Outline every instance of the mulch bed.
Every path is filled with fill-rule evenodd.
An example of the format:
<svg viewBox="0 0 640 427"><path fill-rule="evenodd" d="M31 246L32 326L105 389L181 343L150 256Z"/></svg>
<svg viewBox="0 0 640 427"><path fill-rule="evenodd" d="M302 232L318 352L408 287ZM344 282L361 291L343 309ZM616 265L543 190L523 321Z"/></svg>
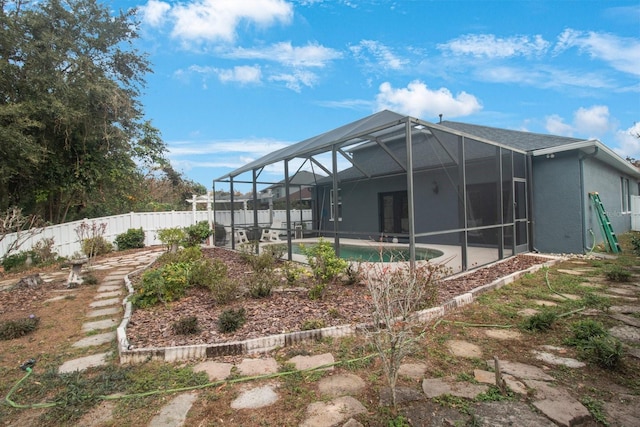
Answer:
<svg viewBox="0 0 640 427"><path fill-rule="evenodd" d="M325 327L367 322L370 318L367 287L360 285L331 284L326 289L324 299L311 301L306 290L285 290L274 292L270 297L261 299L244 298L223 306L217 306L206 289L190 288L186 296L179 301L142 310L135 310L127 328L127 336L133 348L141 348L208 344L237 341L277 334L302 330L305 324L320 323ZM438 297L440 303L514 272L549 260L527 255L520 255L502 262L444 282L439 288ZM203 249L204 256L221 259L227 265L229 276L242 281L250 272L249 267L243 262L238 253L219 248ZM245 308L247 321L242 327L233 333L223 334L218 331L218 318L223 310ZM197 317L201 333L189 335L176 335L171 328L175 321L192 316Z"/></svg>

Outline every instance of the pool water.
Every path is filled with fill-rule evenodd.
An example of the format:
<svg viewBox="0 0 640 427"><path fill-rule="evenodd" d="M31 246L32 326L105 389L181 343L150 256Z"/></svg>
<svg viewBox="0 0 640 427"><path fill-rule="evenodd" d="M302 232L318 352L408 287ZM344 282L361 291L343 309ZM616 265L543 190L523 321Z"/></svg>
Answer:
<svg viewBox="0 0 640 427"><path fill-rule="evenodd" d="M351 260L369 262L380 262L382 257L382 262L397 262L408 261L410 257L409 249L405 247L384 247L381 254L379 247L342 244L340 246L340 257L347 260ZM443 252L435 249L423 248L416 248L416 260L428 260L442 256ZM292 246L292 252L296 254L302 254L299 244L295 243ZM308 248L314 244L310 243L304 245Z"/></svg>

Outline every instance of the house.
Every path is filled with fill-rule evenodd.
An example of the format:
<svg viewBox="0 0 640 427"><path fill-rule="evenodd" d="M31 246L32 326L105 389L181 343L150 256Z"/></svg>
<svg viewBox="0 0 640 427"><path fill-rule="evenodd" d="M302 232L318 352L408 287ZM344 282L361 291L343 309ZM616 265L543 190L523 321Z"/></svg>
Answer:
<svg viewBox="0 0 640 427"><path fill-rule="evenodd" d="M288 175L289 163L294 160L323 171L327 177L317 181L314 190L314 230L319 235L333 238L339 251L339 240L346 238L408 242L413 258L416 245L445 245L458 247L462 270L528 251L583 253L604 240L588 193L598 192L608 213L614 230L619 234L631 228L630 195L637 195L640 171L599 141L530 133L455 122L432 123L385 110L285 148L246 165L215 181L231 185L242 176L278 162L284 162L285 182L291 179Z"/></svg>

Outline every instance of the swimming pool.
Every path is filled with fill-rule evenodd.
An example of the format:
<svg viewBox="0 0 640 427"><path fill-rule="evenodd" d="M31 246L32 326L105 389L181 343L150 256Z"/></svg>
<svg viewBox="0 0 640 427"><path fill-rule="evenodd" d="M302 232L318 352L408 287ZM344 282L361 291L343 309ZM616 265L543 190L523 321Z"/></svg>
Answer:
<svg viewBox="0 0 640 427"><path fill-rule="evenodd" d="M382 262L401 262L410 260L410 253L408 247L391 246L384 246L380 247L371 245L362 245L340 244L340 257L347 260L366 262L380 262L382 254ZM443 252L436 249L426 248L416 248L416 260L429 260L442 256ZM292 243L292 253L302 255L302 251L300 247L300 243ZM304 246L309 247L315 243L305 243Z"/></svg>

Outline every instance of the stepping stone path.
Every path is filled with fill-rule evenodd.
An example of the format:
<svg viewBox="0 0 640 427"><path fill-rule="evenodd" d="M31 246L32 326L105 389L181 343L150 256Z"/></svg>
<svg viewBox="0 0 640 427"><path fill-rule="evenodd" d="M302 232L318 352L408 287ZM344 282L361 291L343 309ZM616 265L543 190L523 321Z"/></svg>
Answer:
<svg viewBox="0 0 640 427"><path fill-rule="evenodd" d="M473 413L479 425L536 427L571 426L591 421L589 411L539 366L500 360L500 377L507 388L531 401L537 412L524 402L487 402L473 403ZM407 363L400 366L399 375L414 381L422 387L398 387L396 392L397 401L402 404L401 414L415 425L434 426L465 422L465 416L455 409L443 407L429 400L446 394L472 400L496 384L495 361L488 360L488 370L474 369L475 382L457 381L455 377L426 378L427 367L426 363ZM334 373L334 358L331 353L311 356L296 356L285 362L294 366L296 370L323 370L326 374L316 383L319 401L310 403L304 411L304 418L299 425L303 427L363 427L354 417L368 410L358 399L367 386L366 380L350 372ZM125 295L124 276L150 263L160 252L151 250L94 265L93 269L108 271L108 275L96 289L96 296L90 304L82 330L89 334L72 345L76 347L96 348L112 341L116 335L110 329L119 324L122 316L122 300ZM634 305L640 295L640 284L612 284L599 277L586 277L581 286L597 289L600 295L628 302L610 308L610 317L621 323L610 330L611 334L628 343L640 343L640 321L632 315L640 312L640 306ZM248 377L277 374L282 367L274 358L244 358L235 365L207 360L194 365L194 372L205 372L212 383L238 375ZM273 378L256 384L248 382L237 385L237 397L229 404L233 410L257 410L275 404L280 400L280 382ZM165 396L166 401L147 427L180 427L185 425L187 414L198 398L197 391ZM544 365L564 365L571 369L581 369L585 363L565 356L568 350L560 347L543 346L533 354ZM616 402L604 403L608 414L617 414L617 425L640 425L640 416L633 411L640 403L640 397L628 395L624 399L637 404L629 406ZM106 364L112 354L98 351L93 354L65 362L59 369L59 373L68 373ZM450 340L444 344L453 357L483 359L480 346L461 340ZM485 339L514 341L524 339L517 329L484 329ZM103 402L84 418L89 419L94 415L105 424L110 424L113 402ZM383 388L380 392L380 405L391 405L391 389ZM558 271L564 274L581 276L594 270L586 268ZM522 317L537 314L539 310L528 308L517 312ZM560 302L537 300L535 304L542 307L556 305ZM42 275L45 281L55 279L52 275ZM570 299L580 299L578 295L564 295ZM585 265L583 261L573 261L577 265ZM627 346L628 351L639 349ZM66 298L68 294L56 298Z"/></svg>

